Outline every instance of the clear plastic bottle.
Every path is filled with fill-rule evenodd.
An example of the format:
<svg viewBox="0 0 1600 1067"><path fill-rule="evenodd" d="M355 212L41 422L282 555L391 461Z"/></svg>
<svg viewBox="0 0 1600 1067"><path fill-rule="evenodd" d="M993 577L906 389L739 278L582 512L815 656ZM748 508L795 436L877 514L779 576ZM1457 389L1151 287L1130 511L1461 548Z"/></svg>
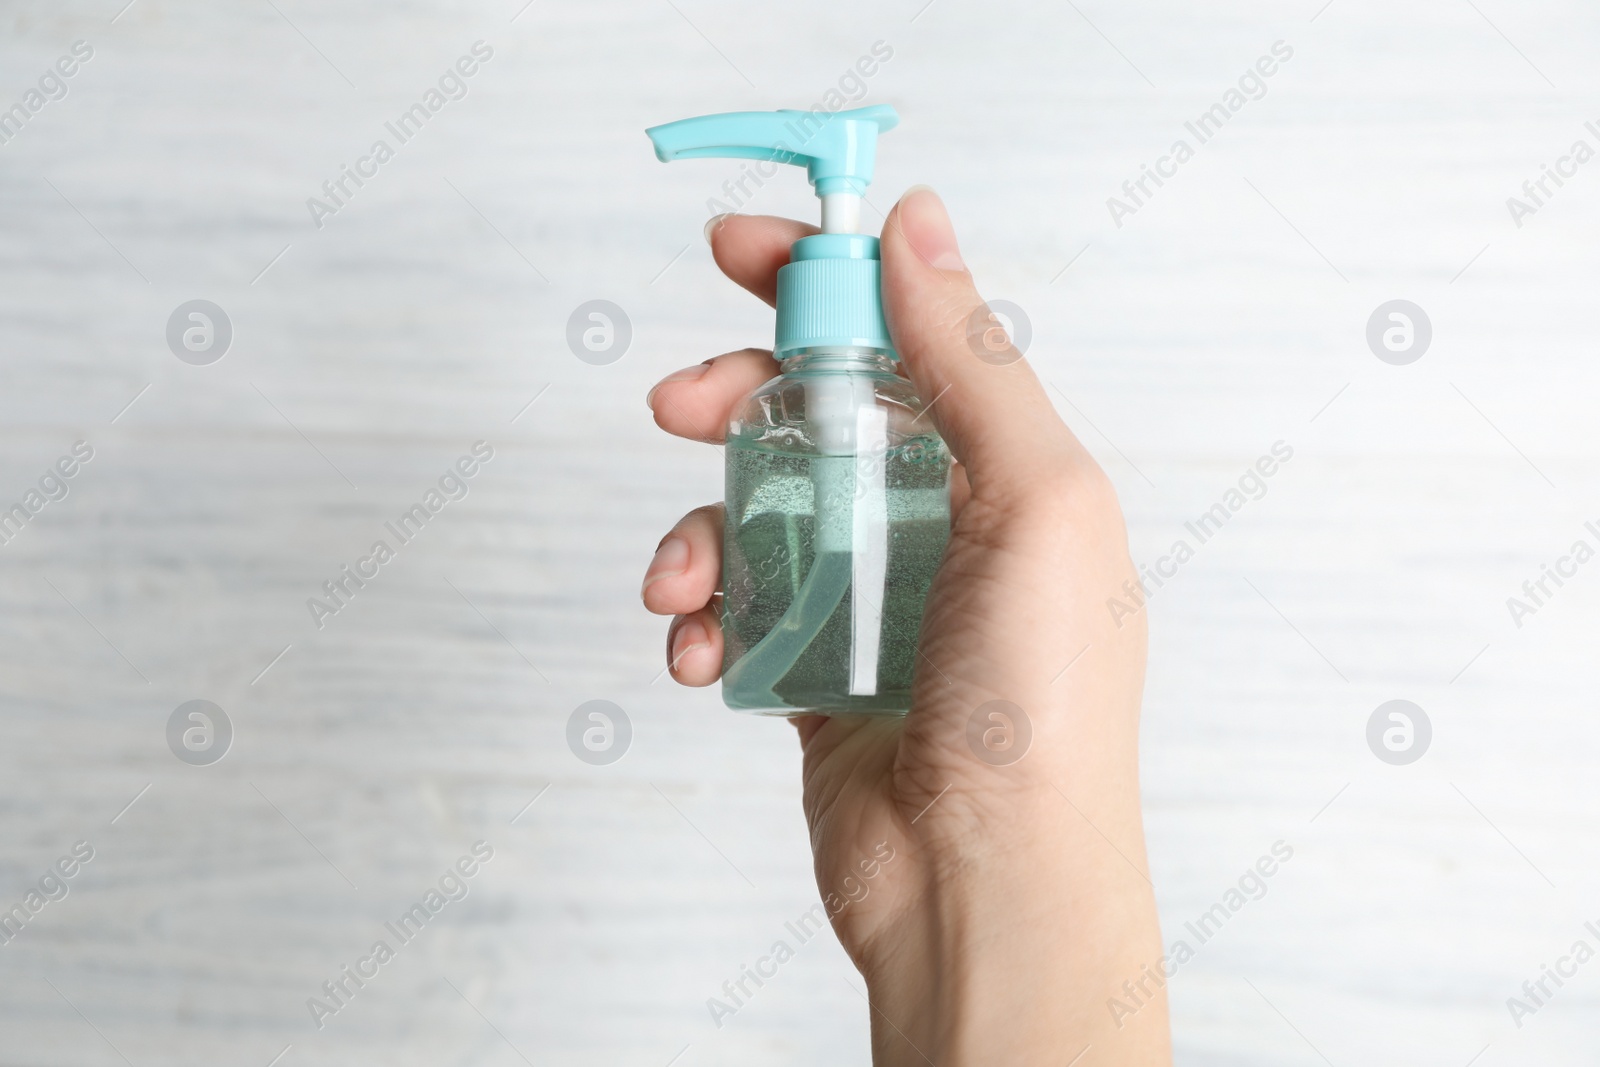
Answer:
<svg viewBox="0 0 1600 1067"><path fill-rule="evenodd" d="M785 358L781 375L751 394L728 427L723 616L725 647L723 697L731 708L781 713L818 710L900 713L908 709L923 604L949 534L949 452L924 415L924 406L885 351L856 348L824 348Z"/></svg>

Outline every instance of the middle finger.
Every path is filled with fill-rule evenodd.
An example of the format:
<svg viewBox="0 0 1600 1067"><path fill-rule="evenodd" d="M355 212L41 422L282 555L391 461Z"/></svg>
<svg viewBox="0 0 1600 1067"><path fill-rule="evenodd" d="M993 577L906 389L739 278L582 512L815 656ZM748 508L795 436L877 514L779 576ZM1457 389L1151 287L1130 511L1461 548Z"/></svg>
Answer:
<svg viewBox="0 0 1600 1067"><path fill-rule="evenodd" d="M657 384L647 396L647 403L661 428L678 436L713 443L723 443L730 417L747 396L778 373L778 365L768 350L745 349L716 357L697 366L676 372Z"/></svg>

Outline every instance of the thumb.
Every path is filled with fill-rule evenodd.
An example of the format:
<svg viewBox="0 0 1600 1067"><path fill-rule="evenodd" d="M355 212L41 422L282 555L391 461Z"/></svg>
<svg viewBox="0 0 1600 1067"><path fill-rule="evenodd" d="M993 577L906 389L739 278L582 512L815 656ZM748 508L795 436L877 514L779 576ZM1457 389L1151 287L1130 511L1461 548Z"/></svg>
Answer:
<svg viewBox="0 0 1600 1067"><path fill-rule="evenodd" d="M908 374L929 409L928 416L965 469L976 491L983 483L1004 483L1023 478L1041 462L1079 459L1080 446L1060 420L1039 381L988 310L960 256L956 238L943 202L932 189L921 185L908 191L886 218L881 240L883 302L891 334Z"/></svg>

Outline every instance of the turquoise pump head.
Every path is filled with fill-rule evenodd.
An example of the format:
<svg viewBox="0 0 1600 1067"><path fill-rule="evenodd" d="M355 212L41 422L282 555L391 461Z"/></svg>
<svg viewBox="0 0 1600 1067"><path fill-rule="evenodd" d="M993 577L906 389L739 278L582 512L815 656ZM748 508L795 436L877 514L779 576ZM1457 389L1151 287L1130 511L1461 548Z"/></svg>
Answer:
<svg viewBox="0 0 1600 1067"><path fill-rule="evenodd" d="M804 165L817 196L823 200L823 232L854 232L859 218L859 202L872 180L878 135L897 126L900 119L891 106L879 105L829 114L794 110L767 112L734 112L687 119L647 129L661 161L697 158L733 158L766 160L785 164Z"/></svg>
<svg viewBox="0 0 1600 1067"><path fill-rule="evenodd" d="M870 348L894 355L882 310L879 239L858 234L861 202L873 177L878 135L895 127L900 120L892 106L879 105L830 113L795 110L724 113L680 120L646 129L660 161L709 158L755 159L804 167L822 206L822 233L797 240L791 249L791 262L779 270L775 356L780 359L811 349L834 347Z"/></svg>

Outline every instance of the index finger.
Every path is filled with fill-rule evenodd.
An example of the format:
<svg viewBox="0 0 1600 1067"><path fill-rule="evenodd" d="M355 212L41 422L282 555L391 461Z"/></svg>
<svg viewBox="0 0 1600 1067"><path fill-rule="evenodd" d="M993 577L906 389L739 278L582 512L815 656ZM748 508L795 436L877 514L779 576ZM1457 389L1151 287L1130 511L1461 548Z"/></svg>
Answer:
<svg viewBox="0 0 1600 1067"><path fill-rule="evenodd" d="M779 367L766 350L746 349L676 372L657 384L646 398L659 426L675 435L716 443L721 442L733 409L756 388L776 374ZM727 214L713 218L705 229L715 260L726 276L770 305L775 305L777 271L788 263L792 242L819 231L813 226L780 217Z"/></svg>
<svg viewBox="0 0 1600 1067"><path fill-rule="evenodd" d="M705 230L715 261L729 278L770 305L775 305L777 271L789 262L790 246L799 238L819 233L817 227L781 217L726 214L712 219Z"/></svg>

